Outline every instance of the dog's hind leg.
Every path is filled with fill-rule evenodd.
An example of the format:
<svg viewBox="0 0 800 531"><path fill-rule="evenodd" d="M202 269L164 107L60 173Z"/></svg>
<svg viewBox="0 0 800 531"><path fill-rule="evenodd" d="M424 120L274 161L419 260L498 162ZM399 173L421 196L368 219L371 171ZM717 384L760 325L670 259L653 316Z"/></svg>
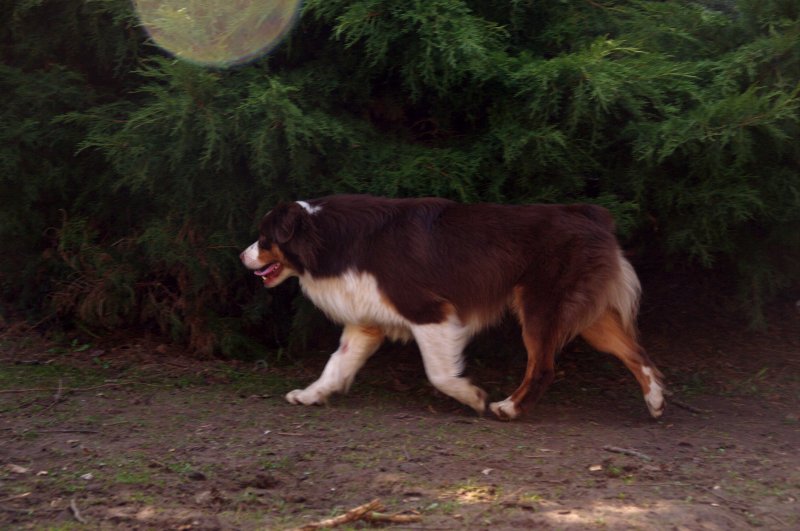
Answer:
<svg viewBox="0 0 800 531"><path fill-rule="evenodd" d="M538 400L554 380L555 351L553 347L548 347L552 342L542 338L540 334L541 330L531 325L529 321L523 320L522 325L523 339L528 357L526 369L523 380L516 390L507 399L489 404L490 409L500 420L515 420L522 412L522 403L527 399L530 403Z"/></svg>
<svg viewBox="0 0 800 531"><path fill-rule="evenodd" d="M538 401L553 381L555 376L555 356L558 350L566 341L565 334L557 325L557 319L545 311L538 296L525 296L529 291L519 285L515 290L512 305L521 326L523 340L527 353L527 363L523 380L515 391L505 400L491 403L489 407L498 419L511 420L518 418L522 412L522 403L527 400L530 404Z"/></svg>
<svg viewBox="0 0 800 531"><path fill-rule="evenodd" d="M652 363L642 347L638 343L634 336L634 332L626 330L621 321L618 313L613 310L607 310L594 323L584 330L580 334L587 342L599 351L610 353L620 359L634 375L638 381L642 389L646 403L651 415L656 419L662 415L665 403L664 398L664 389L661 373Z"/></svg>
<svg viewBox="0 0 800 531"><path fill-rule="evenodd" d="M356 374L366 361L380 346L384 339L384 332L378 328L353 325L346 325L343 331L338 350L332 354L319 379L304 389L291 391L285 397L290 403L307 405L324 403L331 394L337 392L346 392L351 385Z"/></svg>
<svg viewBox="0 0 800 531"><path fill-rule="evenodd" d="M441 323L411 326L412 333L420 349L426 373L431 383L441 392L471 407L479 414L483 414L486 408L486 393L478 387L470 383L468 379L460 376L463 369L463 350L470 338L470 332L453 317Z"/></svg>

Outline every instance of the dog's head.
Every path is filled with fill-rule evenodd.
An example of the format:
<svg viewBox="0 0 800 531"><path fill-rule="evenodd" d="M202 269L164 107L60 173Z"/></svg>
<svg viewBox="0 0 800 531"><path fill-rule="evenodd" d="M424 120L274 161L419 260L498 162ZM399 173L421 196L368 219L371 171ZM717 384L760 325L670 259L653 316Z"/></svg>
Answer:
<svg viewBox="0 0 800 531"><path fill-rule="evenodd" d="M255 275L260 276L265 287L273 288L291 276L297 276L314 267L319 243L313 217L313 210L305 203L281 203L265 215L261 222L258 240L240 254L240 259L247 268L253 270Z"/></svg>

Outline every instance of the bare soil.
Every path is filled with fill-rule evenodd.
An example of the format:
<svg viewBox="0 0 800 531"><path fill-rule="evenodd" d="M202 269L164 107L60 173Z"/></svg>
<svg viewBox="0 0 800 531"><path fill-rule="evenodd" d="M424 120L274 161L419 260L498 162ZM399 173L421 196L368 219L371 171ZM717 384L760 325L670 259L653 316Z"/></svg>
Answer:
<svg viewBox="0 0 800 531"><path fill-rule="evenodd" d="M152 339L111 337L59 346L23 329L7 327L0 340L0 529L288 529L330 518L378 497L388 513L419 516L417 523L349 522L344 528L439 529L745 529L800 529L800 316L792 299L772 307L772 324L767 331L753 333L738 319L719 316L711 304L646 305L642 320L643 342L666 375L673 394L663 419L651 420L634 379L615 359L575 345L559 358L559 378L539 404L518 421L507 423L476 416L427 385L415 347L386 347L371 360L349 395L335 398L328 407L295 407L283 401L282 394L316 379L327 356L310 354L286 367L218 361L198 361ZM524 363L521 352L511 358L483 351L481 342L470 351L470 374L497 400L517 385Z"/></svg>

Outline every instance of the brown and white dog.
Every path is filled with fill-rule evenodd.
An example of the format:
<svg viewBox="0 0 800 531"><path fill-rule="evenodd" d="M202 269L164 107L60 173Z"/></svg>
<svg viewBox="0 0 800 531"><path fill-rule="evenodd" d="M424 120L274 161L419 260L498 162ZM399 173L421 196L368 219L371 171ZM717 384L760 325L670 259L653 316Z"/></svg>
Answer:
<svg viewBox="0 0 800 531"><path fill-rule="evenodd" d="M319 379L306 388L289 392L285 399L294 404L321 404L334 392L347 392L358 371L385 339L417 341L428 378L438 390L484 414L488 394L462 376L464 347L476 332L499 321L509 310L519 321L529 361L521 384L507 399L487 404L500 419L515 419L521 414L523 399L537 400L554 378L554 357L565 344L579 335L597 349L617 356L637 378L652 417L659 417L665 408L661 375L637 341L635 323L641 284L619 247L609 211L594 205L547 205L507 206L491 204L465 205L439 198L393 199L353 195L338 195L318 199L280 204L262 218L259 239L240 254L242 262L271 288L296 275L304 293L333 320L344 325L339 348L332 354Z"/></svg>

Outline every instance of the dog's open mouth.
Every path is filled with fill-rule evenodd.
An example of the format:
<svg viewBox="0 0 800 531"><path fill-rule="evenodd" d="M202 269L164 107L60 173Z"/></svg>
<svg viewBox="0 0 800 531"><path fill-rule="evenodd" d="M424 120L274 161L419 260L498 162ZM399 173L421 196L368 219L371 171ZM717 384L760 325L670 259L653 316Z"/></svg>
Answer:
<svg viewBox="0 0 800 531"><path fill-rule="evenodd" d="M254 274L261 277L264 285L270 284L273 280L279 276L283 268L282 264L278 262L273 262L258 270L254 271Z"/></svg>

